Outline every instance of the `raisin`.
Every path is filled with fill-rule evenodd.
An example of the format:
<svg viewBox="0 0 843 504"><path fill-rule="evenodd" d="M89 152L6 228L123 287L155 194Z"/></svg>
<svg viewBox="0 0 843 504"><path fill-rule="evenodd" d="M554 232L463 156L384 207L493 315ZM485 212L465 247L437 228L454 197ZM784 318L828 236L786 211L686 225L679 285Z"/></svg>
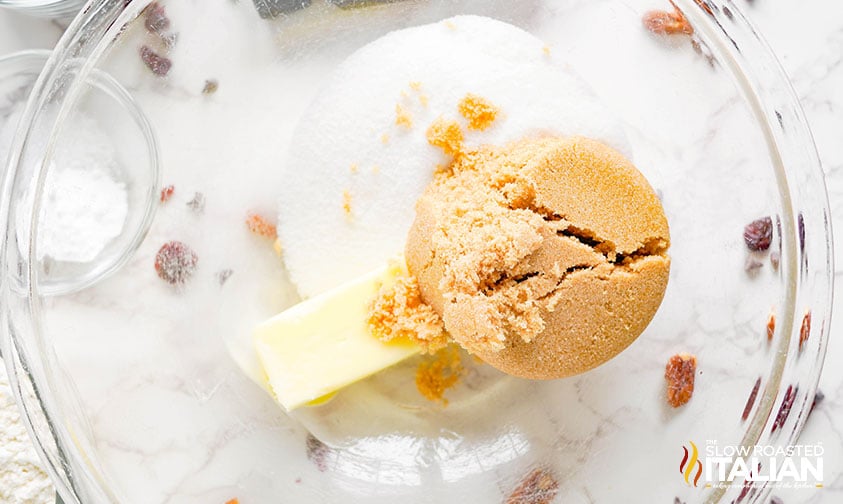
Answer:
<svg viewBox="0 0 843 504"><path fill-rule="evenodd" d="M167 75L171 68L172 64L171 60L154 52L150 47L143 45L140 50L140 55L142 60L151 71L156 75L162 77Z"/></svg>
<svg viewBox="0 0 843 504"><path fill-rule="evenodd" d="M675 408L686 404L690 399L693 394L696 370L696 357L689 354L677 354L670 358L666 366L665 373L665 377L668 386L667 391L667 399L669 404Z"/></svg>
<svg viewBox="0 0 843 504"><path fill-rule="evenodd" d="M546 469L535 469L526 476L506 500L506 504L548 504L553 501L558 491L559 484L555 477Z"/></svg>
<svg viewBox="0 0 843 504"><path fill-rule="evenodd" d="M772 239L772 219L769 217L764 217L755 220L747 225L744 230L744 240L750 251L763 251L769 249Z"/></svg>
<svg viewBox="0 0 843 504"><path fill-rule="evenodd" d="M170 21L166 14L164 7L157 2L152 2L147 7L145 11L146 13L144 25L149 32L153 33L160 34L167 30L170 25Z"/></svg>
<svg viewBox="0 0 843 504"><path fill-rule="evenodd" d="M160 278L173 285L182 285L190 278L195 270L198 261L198 257L194 251L187 245L178 241L170 241L162 246L157 253L155 258L154 267Z"/></svg>

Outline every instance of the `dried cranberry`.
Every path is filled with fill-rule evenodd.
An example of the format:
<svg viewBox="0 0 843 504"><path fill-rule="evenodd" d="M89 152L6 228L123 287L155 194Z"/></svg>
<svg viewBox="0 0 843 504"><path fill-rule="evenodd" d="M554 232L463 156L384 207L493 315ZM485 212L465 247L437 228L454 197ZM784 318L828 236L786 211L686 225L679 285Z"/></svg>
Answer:
<svg viewBox="0 0 843 504"><path fill-rule="evenodd" d="M744 239L747 246L751 251L763 251L769 249L772 239L772 219L769 217L763 217L752 222L745 227L744 232Z"/></svg>
<svg viewBox="0 0 843 504"><path fill-rule="evenodd" d="M688 354L678 354L671 357L666 365L665 376L667 383L667 399L669 404L675 408L686 404L692 396L694 389L697 360L695 356Z"/></svg>
<svg viewBox="0 0 843 504"><path fill-rule="evenodd" d="M198 261L198 257L194 251L187 245L178 241L170 241L161 247L155 257L154 267L160 278L173 285L182 285L189 279L195 270Z"/></svg>
<svg viewBox="0 0 843 504"><path fill-rule="evenodd" d="M143 45L140 50L140 54L141 58L148 68L156 75L162 77L167 75L171 68L172 64L171 60L154 52L150 47Z"/></svg>

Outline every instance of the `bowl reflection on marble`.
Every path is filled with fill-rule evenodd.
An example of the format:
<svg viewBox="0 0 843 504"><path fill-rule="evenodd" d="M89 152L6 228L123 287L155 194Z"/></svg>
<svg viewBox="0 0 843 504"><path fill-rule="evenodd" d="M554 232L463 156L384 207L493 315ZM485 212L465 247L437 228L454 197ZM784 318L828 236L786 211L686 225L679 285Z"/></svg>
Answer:
<svg viewBox="0 0 843 504"><path fill-rule="evenodd" d="M667 2L643 0L460 0L279 2L160 2L96 0L69 27L22 113L4 183L4 355L31 427L66 502L278 502L499 502L533 491L535 501L594 502L761 502L771 485L684 478L689 446L784 445L794 442L809 412L825 351L831 295L831 237L822 174L802 112L773 56L730 1L676 0L684 18ZM391 30L438 21L459 14L486 15L518 26L546 42L551 58L576 72L620 120L635 162L660 195L671 226L671 276L663 305L643 335L617 358L581 376L548 382L521 381L479 365L472 367L445 407L423 400L415 390L412 360L351 386L327 404L287 415L241 369L255 360L248 339L254 325L300 300L271 244L243 226L246 214L276 215L286 153L299 120L334 68L355 50ZM58 293L43 288L51 270L38 253L44 190L52 156L85 120L98 121L111 136L121 168L112 174L133 191L156 199L130 203L149 210L138 236L119 269L82 288ZM150 154L109 124L115 120L99 106L88 75L105 72L125 89L151 125L160 159L161 183L153 187L137 159ZM152 265L160 246L175 239L190 245L199 258L191 279L179 289L161 281ZM697 355L696 391L689 403L675 410L666 404L664 370L669 357L683 351ZM769 216L773 238L769 250L749 252L743 236L746 224ZM770 339L767 334L771 313L776 318Z"/></svg>

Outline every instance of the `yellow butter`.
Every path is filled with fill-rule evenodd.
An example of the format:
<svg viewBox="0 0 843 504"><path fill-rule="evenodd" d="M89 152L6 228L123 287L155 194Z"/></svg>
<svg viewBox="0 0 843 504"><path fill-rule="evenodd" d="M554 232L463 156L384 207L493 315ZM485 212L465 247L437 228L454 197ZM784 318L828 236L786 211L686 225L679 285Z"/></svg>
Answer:
<svg viewBox="0 0 843 504"><path fill-rule="evenodd" d="M368 307L382 285L391 283L407 270L402 260L327 292L297 304L258 326L254 334L255 348L271 389L279 403L289 411L330 395L342 388L378 372L420 352L419 346L409 340L397 339L384 344L371 334L366 324Z"/></svg>

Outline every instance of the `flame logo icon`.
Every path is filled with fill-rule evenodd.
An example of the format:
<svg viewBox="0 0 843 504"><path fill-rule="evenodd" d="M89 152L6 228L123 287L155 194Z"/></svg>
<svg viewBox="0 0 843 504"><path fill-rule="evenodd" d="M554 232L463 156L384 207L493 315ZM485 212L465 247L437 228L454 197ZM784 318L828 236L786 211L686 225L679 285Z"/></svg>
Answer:
<svg viewBox="0 0 843 504"><path fill-rule="evenodd" d="M680 473L683 474L686 484L696 487L702 474L702 464L699 458L699 454L697 446L691 441L689 441L691 448L690 452L687 447L683 446L684 454L679 467L680 469ZM691 475L695 473L692 482L691 479Z"/></svg>

